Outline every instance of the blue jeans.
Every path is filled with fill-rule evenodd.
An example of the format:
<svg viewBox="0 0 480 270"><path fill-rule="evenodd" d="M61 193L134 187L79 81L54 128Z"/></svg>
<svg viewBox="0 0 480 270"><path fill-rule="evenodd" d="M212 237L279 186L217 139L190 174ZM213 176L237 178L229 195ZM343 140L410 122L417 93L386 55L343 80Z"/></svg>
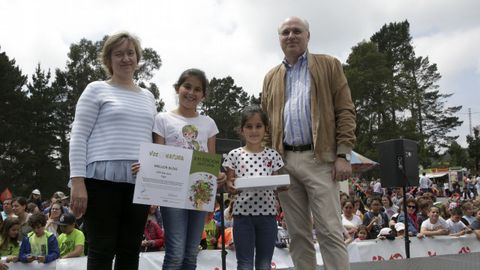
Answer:
<svg viewBox="0 0 480 270"><path fill-rule="evenodd" d="M233 225L233 235L235 246L237 261L237 270L252 270L254 265L256 270L271 269L271 262L277 236L277 228L276 219L274 215L264 216L247 216L235 215Z"/></svg>
<svg viewBox="0 0 480 270"><path fill-rule="evenodd" d="M181 209L166 207L161 207L161 211L165 233L165 255L163 263L163 270L190 270L196 269L197 257L199 246L207 212L201 211Z"/></svg>

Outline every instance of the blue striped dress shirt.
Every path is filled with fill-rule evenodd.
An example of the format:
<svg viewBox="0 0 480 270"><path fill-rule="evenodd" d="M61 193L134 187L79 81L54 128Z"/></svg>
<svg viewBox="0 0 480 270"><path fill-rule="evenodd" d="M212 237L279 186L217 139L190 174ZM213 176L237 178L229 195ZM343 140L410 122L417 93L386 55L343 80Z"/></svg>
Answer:
<svg viewBox="0 0 480 270"><path fill-rule="evenodd" d="M311 106L310 83L310 76L308 68L307 53L305 52L294 65L290 65L284 60L283 62L287 69L285 89L284 123L284 143L290 145L304 145L312 143L312 138L311 131L312 127L311 122Z"/></svg>

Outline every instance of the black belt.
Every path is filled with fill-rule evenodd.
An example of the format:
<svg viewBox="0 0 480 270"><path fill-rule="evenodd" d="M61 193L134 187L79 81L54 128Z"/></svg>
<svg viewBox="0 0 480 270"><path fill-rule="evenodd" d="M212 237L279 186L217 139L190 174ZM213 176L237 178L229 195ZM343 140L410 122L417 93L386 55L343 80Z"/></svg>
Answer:
<svg viewBox="0 0 480 270"><path fill-rule="evenodd" d="M308 151L313 149L312 144L300 145L293 146L291 145L284 144L284 149L288 151L300 152L304 151Z"/></svg>

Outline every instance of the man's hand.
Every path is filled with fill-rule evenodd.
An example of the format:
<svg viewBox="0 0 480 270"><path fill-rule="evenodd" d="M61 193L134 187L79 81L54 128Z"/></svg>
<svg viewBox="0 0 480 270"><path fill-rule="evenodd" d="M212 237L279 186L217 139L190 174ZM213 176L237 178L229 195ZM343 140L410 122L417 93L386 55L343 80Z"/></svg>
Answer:
<svg viewBox="0 0 480 270"><path fill-rule="evenodd" d="M332 174L334 180L338 181L342 181L347 179L351 176L352 172L352 168L350 162L343 158L337 157L337 158L334 163L334 166Z"/></svg>
<svg viewBox="0 0 480 270"><path fill-rule="evenodd" d="M71 182L72 184L71 191L71 195L70 206L73 213L77 219L84 215L86 211L87 207L88 196L87 191L85 185L84 178L80 177L74 177Z"/></svg>

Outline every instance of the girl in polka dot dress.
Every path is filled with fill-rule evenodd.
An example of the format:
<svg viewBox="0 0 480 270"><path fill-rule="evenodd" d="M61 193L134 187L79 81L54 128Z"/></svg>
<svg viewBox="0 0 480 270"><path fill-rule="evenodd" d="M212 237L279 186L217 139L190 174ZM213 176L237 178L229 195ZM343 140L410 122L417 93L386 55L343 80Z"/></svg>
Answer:
<svg viewBox="0 0 480 270"><path fill-rule="evenodd" d="M253 269L254 264L256 269L271 269L271 263L277 235L276 213L274 189L248 189L238 194L235 200L233 214L233 235L237 260L237 269ZM230 192L237 193L234 183L236 177L268 176L277 174L278 170L285 165L281 157L275 150L261 146L268 124L268 117L259 107L250 107L245 109L241 116L240 133L246 142L245 146L232 150L225 159L223 164L227 172L227 187Z"/></svg>

